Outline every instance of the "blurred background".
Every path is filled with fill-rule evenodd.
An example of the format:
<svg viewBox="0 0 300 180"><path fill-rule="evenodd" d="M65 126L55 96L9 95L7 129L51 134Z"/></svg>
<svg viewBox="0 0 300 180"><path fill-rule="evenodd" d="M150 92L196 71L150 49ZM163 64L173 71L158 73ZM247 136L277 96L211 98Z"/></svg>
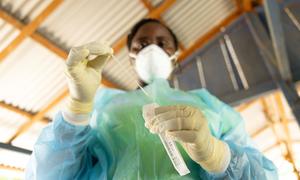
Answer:
<svg viewBox="0 0 300 180"><path fill-rule="evenodd" d="M180 67L172 83L175 88L186 90L205 88L225 102L235 107L244 118L247 130L259 150L275 163L278 168L280 179L300 179L300 133L299 129L300 115L300 101L298 92L300 88L297 83L300 79L300 0L294 0L108 0L0 0L0 179L23 179L24 171L35 142L42 129L50 123L57 111L62 108L68 93L63 71L68 51L71 47L97 40L104 40L111 44L119 61L124 65L121 69L113 60L109 62L104 70L102 85L110 87L128 90L136 88L136 74L131 71L126 46L126 36L131 27L138 21L146 17L159 19L174 31L180 42Z"/></svg>

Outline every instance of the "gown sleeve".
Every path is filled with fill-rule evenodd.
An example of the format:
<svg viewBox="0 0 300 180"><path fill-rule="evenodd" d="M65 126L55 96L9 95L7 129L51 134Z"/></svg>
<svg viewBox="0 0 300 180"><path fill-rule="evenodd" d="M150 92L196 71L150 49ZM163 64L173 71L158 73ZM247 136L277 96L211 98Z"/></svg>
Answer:
<svg viewBox="0 0 300 180"><path fill-rule="evenodd" d="M214 96L210 94L207 90L203 89L199 94L201 98L213 111L217 113L222 117L221 122L221 126L219 134L221 133L220 140L225 141L229 145L231 153L231 160L227 169L224 173L216 174L205 172L200 173L206 179L256 179L263 179L274 180L278 179L277 169L273 163L269 160L260 152L255 148L248 134L246 133L244 121L238 112L237 112L231 107L222 102Z"/></svg>
<svg viewBox="0 0 300 180"><path fill-rule="evenodd" d="M95 118L94 115L97 109L101 109L110 99L122 91L115 91L108 89L99 89L95 97L94 108L91 114L87 116L89 119L89 125L75 125L64 119L63 112L58 112L53 121L47 127L43 129L37 141L34 146L32 155L25 171L25 175L26 179L31 180L39 179L46 180L90 179L103 179L107 178L107 162L105 151L99 147L99 143L97 139L96 131L92 129ZM98 151L94 152L94 146L97 146Z"/></svg>
<svg viewBox="0 0 300 180"><path fill-rule="evenodd" d="M92 154L89 150L87 145L91 138L91 128L89 125L81 126L71 124L64 120L63 116L61 112L59 112L54 119L54 121L47 126L47 127L43 129L35 145L28 165L26 169L25 175L26 179L31 180L37 179L50 180L56 179L58 180L73 179L77 179L80 177L88 177L89 169L93 169L92 168L95 164Z"/></svg>

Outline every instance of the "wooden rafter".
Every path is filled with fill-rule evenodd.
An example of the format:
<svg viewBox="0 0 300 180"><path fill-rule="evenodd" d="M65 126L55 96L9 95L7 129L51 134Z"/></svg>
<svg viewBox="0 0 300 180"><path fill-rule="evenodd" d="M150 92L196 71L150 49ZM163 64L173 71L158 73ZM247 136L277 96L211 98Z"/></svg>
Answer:
<svg viewBox="0 0 300 180"><path fill-rule="evenodd" d="M276 104L277 105L280 118L280 121L283 126L284 132L285 130L286 137L287 143L288 141L288 146L290 147L288 147L292 152L292 145L291 141L292 142L288 126L289 121L288 120L285 113L284 106L282 101L280 92L276 92L274 96L275 96Z"/></svg>
<svg viewBox="0 0 300 180"><path fill-rule="evenodd" d="M22 125L18 130L10 139L8 142L9 143L10 143L20 135L30 128L32 124L38 121L42 118L43 118L46 113L52 108L59 103L68 95L68 91L66 89L62 94L47 106L47 107L43 109L29 121ZM175 0L166 0L158 7L153 9L153 10L148 13L147 17L157 18L161 16L162 12L163 13L175 3ZM126 45L126 37L124 34L124 36L120 38L114 46L115 50L114 48L115 53L116 53L122 48Z"/></svg>
<svg viewBox="0 0 300 180"><path fill-rule="evenodd" d="M239 7L242 11L246 12L250 12L253 11L256 6L262 6L263 4L263 0L234 0L238 8Z"/></svg>
<svg viewBox="0 0 300 180"><path fill-rule="evenodd" d="M64 1L60 0L53 0L35 19L27 25L23 27L21 31L17 37L6 47L0 52L0 61L2 61L12 52L25 40L25 38L32 34L32 33L36 31L36 30L43 21Z"/></svg>
<svg viewBox="0 0 300 180"><path fill-rule="evenodd" d="M19 172L23 173L24 171L24 169L20 168L19 168L8 166L1 164L0 165L0 169L9 170L10 171Z"/></svg>
<svg viewBox="0 0 300 180"><path fill-rule="evenodd" d="M28 112L15 107L7 104L3 102L0 102L0 107L14 112L26 117L27 118L31 118L33 115L32 114Z"/></svg>
<svg viewBox="0 0 300 180"><path fill-rule="evenodd" d="M66 52L59 47L57 46L42 35L41 34L37 32L34 32L28 36L32 37L31 38L51 51L63 59L66 59L67 57L67 52ZM16 28L20 30L22 30L26 25L24 24L20 21L13 17L9 14L3 10L0 9L0 18L4 20Z"/></svg>
<svg viewBox="0 0 300 180"><path fill-rule="evenodd" d="M244 11L248 12L252 11L254 7L253 6L252 0L243 0L242 3L242 4Z"/></svg>
<svg viewBox="0 0 300 180"><path fill-rule="evenodd" d="M165 0L159 7L155 8L151 11L148 13L147 17L152 18L157 18L161 17L161 15L171 7L176 1L177 0Z"/></svg>

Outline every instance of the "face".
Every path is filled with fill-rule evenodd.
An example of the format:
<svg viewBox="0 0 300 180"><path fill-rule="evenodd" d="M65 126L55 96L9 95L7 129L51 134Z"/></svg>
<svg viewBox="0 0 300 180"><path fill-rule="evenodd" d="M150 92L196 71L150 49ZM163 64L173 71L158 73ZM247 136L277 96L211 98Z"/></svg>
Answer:
<svg viewBox="0 0 300 180"><path fill-rule="evenodd" d="M173 55L176 51L176 47L172 36L168 29L166 28L162 25L158 23L152 22L150 22L143 25L139 29L135 35L132 40L130 51L130 53L134 54L138 54L141 50L149 45L154 44L158 46L164 50L169 56ZM144 86L144 85L148 84L139 79L140 85ZM135 60L131 59L131 65L135 66Z"/></svg>
<svg viewBox="0 0 300 180"><path fill-rule="evenodd" d="M165 27L158 23L153 22L149 22L140 27L138 31L135 35L132 41L130 52L134 54L138 54L143 48L151 44L155 44L163 49L169 56L173 55L176 51L176 49L174 41L172 36L168 30Z"/></svg>

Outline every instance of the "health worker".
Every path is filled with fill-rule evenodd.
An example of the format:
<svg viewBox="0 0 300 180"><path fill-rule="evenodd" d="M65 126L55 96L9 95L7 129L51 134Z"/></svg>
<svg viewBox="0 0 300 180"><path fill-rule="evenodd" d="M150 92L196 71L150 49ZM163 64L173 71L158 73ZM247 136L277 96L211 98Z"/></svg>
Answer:
<svg viewBox="0 0 300 180"><path fill-rule="evenodd" d="M277 170L273 163L254 147L249 136L246 132L244 122L240 115L232 108L219 100L205 89L199 89L185 92L171 87L168 82L172 77L177 63L178 49L178 40L170 28L155 19L143 19L134 26L128 35L127 44L132 67L139 77L139 83L142 88L131 91L126 91L107 88L98 88L100 83L102 70L107 61L112 61L113 49L105 43L95 42L71 49L67 60L65 73L70 93L65 108L58 112L53 121L41 133L35 145L30 161L26 170L26 180L56 180L135 179L164 180L187 179L249 179L254 180L277 179ZM162 134L176 141L180 153L190 172L182 177L175 169L158 135ZM154 108L153 116L147 123L143 117L143 106L156 102L158 106Z"/></svg>

